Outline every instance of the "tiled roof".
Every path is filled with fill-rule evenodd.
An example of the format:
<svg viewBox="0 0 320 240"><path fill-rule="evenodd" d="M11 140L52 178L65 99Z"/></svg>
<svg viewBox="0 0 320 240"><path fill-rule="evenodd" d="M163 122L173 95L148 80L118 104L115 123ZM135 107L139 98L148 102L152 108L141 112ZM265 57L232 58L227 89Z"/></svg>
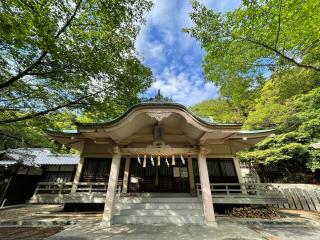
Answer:
<svg viewBox="0 0 320 240"><path fill-rule="evenodd" d="M22 161L26 165L77 165L80 160L80 155L62 154L56 154L51 152L50 149L42 148L21 148L19 149L13 149L6 152L6 154L3 150L2 154L5 153L3 158L0 161L0 165L9 165L13 164L17 161Z"/></svg>

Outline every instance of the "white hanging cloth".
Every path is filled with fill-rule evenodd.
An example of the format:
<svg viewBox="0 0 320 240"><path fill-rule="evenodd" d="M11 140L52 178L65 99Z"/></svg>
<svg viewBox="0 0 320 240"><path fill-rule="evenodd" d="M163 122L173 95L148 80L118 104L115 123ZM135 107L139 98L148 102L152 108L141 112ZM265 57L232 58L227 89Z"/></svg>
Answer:
<svg viewBox="0 0 320 240"><path fill-rule="evenodd" d="M185 165L185 160L181 154L181 160L183 165Z"/></svg>
<svg viewBox="0 0 320 240"><path fill-rule="evenodd" d="M172 164L170 165L175 165L175 157L176 156L172 155Z"/></svg>
<svg viewBox="0 0 320 240"><path fill-rule="evenodd" d="M146 155L144 155L143 166L144 169L146 166Z"/></svg>
<svg viewBox="0 0 320 240"><path fill-rule="evenodd" d="M166 157L165 161L168 167L169 167L169 163L167 158Z"/></svg>

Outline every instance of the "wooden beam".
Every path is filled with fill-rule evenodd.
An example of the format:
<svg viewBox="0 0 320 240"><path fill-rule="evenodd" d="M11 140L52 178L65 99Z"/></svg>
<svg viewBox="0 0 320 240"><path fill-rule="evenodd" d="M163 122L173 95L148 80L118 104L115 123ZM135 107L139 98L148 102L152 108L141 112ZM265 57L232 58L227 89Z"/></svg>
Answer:
<svg viewBox="0 0 320 240"><path fill-rule="evenodd" d="M198 149L190 148L170 148L172 147L164 148L159 148L153 147L155 148L121 148L121 153L124 154L142 155L145 154L149 155L166 156L176 155L183 154L198 154L199 152L199 150Z"/></svg>

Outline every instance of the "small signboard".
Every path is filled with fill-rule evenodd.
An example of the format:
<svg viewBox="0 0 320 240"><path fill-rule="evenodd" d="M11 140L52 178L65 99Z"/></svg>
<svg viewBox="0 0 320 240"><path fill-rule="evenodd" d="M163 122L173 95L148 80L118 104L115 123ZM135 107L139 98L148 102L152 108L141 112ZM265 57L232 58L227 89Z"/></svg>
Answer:
<svg viewBox="0 0 320 240"><path fill-rule="evenodd" d="M183 167L181 168L180 169L180 174L181 178L188 178L188 171L187 167Z"/></svg>

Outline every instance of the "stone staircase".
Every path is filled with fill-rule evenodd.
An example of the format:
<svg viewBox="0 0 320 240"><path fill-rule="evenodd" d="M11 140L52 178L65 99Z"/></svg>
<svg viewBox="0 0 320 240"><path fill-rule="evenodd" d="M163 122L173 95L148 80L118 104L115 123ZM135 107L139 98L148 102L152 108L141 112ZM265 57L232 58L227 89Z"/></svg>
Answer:
<svg viewBox="0 0 320 240"><path fill-rule="evenodd" d="M174 224L178 225L187 224L203 224L204 220L202 203L199 198L194 197L176 196L171 197L163 196L150 196L148 197L124 197L118 198L115 204L114 209L113 224Z"/></svg>

